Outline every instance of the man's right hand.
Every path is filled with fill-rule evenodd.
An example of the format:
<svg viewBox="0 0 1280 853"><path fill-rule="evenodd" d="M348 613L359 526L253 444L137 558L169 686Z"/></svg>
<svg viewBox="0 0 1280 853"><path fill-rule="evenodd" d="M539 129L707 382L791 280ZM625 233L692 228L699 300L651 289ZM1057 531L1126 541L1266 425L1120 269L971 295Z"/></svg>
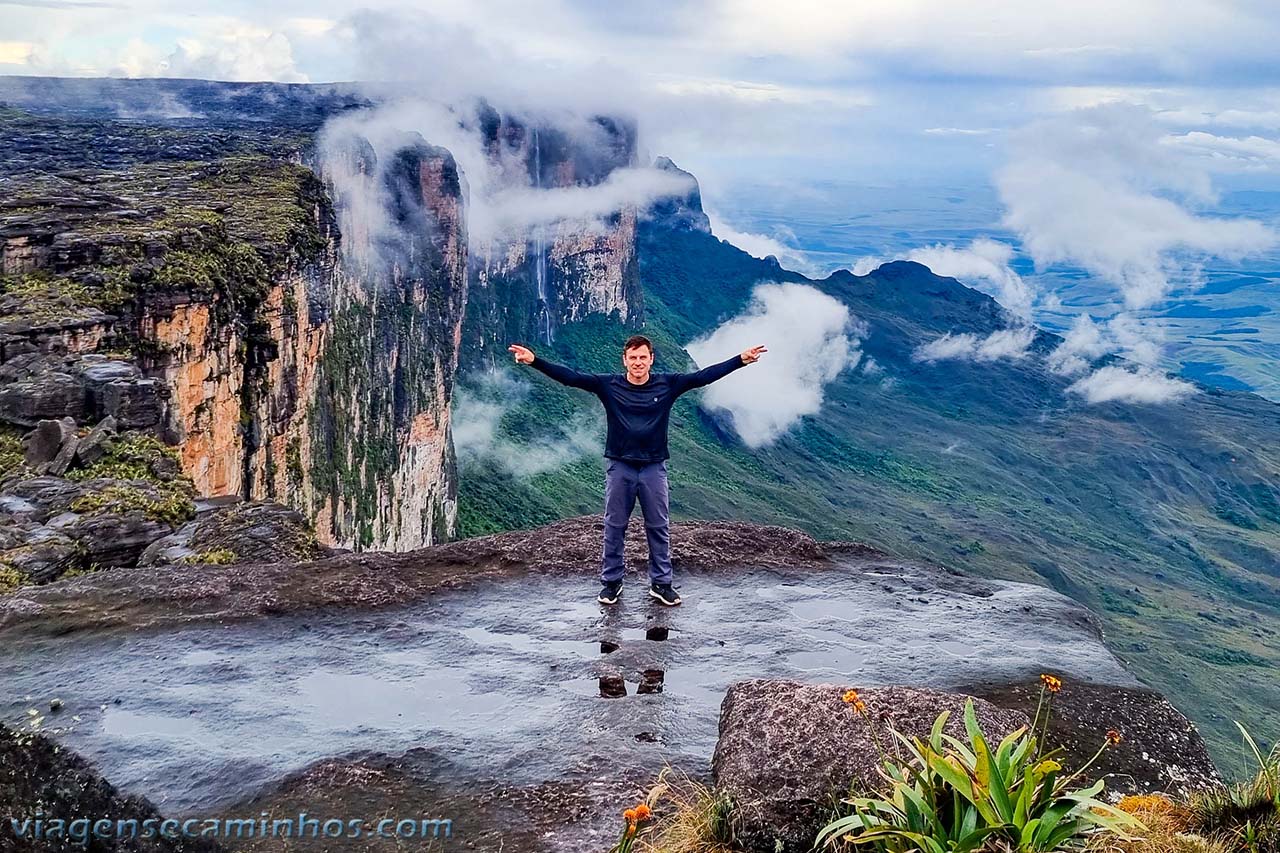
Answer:
<svg viewBox="0 0 1280 853"><path fill-rule="evenodd" d="M520 345L512 344L507 349L514 354L515 362L521 364L531 364L534 360L534 353L529 349Z"/></svg>

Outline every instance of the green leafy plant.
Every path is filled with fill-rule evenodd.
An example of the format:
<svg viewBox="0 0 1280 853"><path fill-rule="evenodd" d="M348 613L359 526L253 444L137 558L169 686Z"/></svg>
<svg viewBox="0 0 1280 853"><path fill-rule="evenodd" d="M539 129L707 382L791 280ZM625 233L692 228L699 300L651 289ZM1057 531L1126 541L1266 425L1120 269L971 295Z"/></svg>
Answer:
<svg viewBox="0 0 1280 853"><path fill-rule="evenodd" d="M1079 790L1071 786L1107 747L1120 741L1119 734L1111 731L1095 756L1076 772L1063 776L1061 764L1051 754L1041 755L1035 725L1014 730L992 750L978 722L972 699L965 702L964 717L967 741L950 736L943 731L951 712L939 714L927 739L890 732L906 753L894 758L881 751L882 765L879 771L888 786L875 796L851 796L844 801L853 811L829 823L818 834L814 847L851 849L864 846L883 853L968 853L972 851L1017 851L1021 853L1044 853L1081 846L1090 835L1105 830L1127 840L1129 830L1143 826L1136 818L1095 799L1105 785L1101 780ZM858 713L866 714L865 706L852 690L845 697Z"/></svg>
<svg viewBox="0 0 1280 853"><path fill-rule="evenodd" d="M26 575L14 567L6 563L0 562L0 594L4 594L12 591L29 582L29 580Z"/></svg>

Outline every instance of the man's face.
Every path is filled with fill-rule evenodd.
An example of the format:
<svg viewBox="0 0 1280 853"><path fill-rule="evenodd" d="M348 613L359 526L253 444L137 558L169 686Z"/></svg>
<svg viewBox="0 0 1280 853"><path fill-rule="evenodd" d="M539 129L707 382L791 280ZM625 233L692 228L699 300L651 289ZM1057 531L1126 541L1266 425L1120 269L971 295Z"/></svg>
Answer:
<svg viewBox="0 0 1280 853"><path fill-rule="evenodd" d="M639 346L625 351L623 355L623 364L632 380L642 382L647 380L653 361L652 351L646 346Z"/></svg>

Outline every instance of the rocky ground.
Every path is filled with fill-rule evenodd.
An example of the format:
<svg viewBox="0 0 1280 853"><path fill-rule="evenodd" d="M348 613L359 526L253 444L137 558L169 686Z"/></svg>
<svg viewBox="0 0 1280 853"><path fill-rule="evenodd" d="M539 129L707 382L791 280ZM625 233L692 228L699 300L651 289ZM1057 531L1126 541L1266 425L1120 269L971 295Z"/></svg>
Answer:
<svg viewBox="0 0 1280 853"><path fill-rule="evenodd" d="M60 816L112 821L136 821L141 834L150 820L157 829L163 817L147 799L122 793L106 780L84 759L59 745L53 738L0 725L0 809L7 823L10 817L35 818L38 814L50 819ZM137 838L126 841L114 838L89 838L78 828L68 827L68 833L35 838L35 826L27 838L18 838L7 824L0 831L0 849L22 853L29 851L130 851L138 853L216 853L220 847L206 839Z"/></svg>
<svg viewBox="0 0 1280 853"><path fill-rule="evenodd" d="M244 509L232 526L291 531L274 551L246 542L241 550L208 525L210 505L197 503L193 481L181 470L182 418L175 410L171 357L153 333L157 322L171 316L175 302L205 308L211 336L239 353L245 363L222 365L236 379L242 411L206 412L204 417L232 437L246 433L244 422L274 344L262 314L269 283L284 271L307 263L321 249L320 184L313 172L295 163L301 138L297 128L279 125L235 129L112 123L92 118L51 118L0 106L0 308L0 589L53 580L67 573L135 565L149 546L173 534L149 553L145 562L315 557L322 553L300 517ZM197 389L217 378L212 365L193 374ZM230 486L238 486L245 473L232 471ZM245 512L263 517L247 525Z"/></svg>
<svg viewBox="0 0 1280 853"><path fill-rule="evenodd" d="M330 552L319 544L305 519L297 511L274 504L242 503L236 498L198 499L190 479L181 475L175 451L144 431L116 432L116 416L108 414L92 428L78 427L73 419L42 420L20 440L11 432L7 447L0 443L0 587L6 591L74 575L136 565L227 563L260 560L307 560Z"/></svg>
<svg viewBox="0 0 1280 853"><path fill-rule="evenodd" d="M641 796L666 765L708 783L716 776L748 802L753 787L775 798L756 815L791 815L786 797L856 764L861 753L827 714L848 712L829 697L851 685L904 721L929 718L956 686L989 677L1004 686L986 688L1007 722L1027 715L1025 691L1042 666L1051 666L1072 685L1090 676L1113 683L1063 695L1092 712L1063 712L1054 736L1088 745L1101 725L1134 732L1133 748L1145 754L1117 766L1124 790L1213 773L1191 726L1135 684L1102 645L1093 618L1066 599L1033 587L965 578L849 543L822 543L793 530L741 523L692 523L673 527L676 570L686 604L668 609L648 601L636 577L615 609L594 604L600 520L594 516L405 553L338 554L313 562L120 568L19 590L0 599L0 640L12 654L0 683L23 698L4 707L15 723L58 691L62 711L42 714L57 740L79 751L124 790L146 795L166 816L291 817L300 812L371 819L450 818L455 835L443 849L597 851L608 848L622 809ZM396 850L395 839L326 840L325 850ZM268 838L239 838L224 845L251 850L319 849ZM643 567L645 556L638 523L629 536L628 561ZM779 680L762 689L732 685L755 676Z"/></svg>
<svg viewBox="0 0 1280 853"><path fill-rule="evenodd" d="M338 607L366 609L397 606L445 591L527 574L570 576L590 575L599 564L600 519L586 515L538 528L449 543L416 552L345 554L303 565L285 562L228 566L212 571L175 572L167 568L140 568L127 572L98 573L52 587L27 587L0 601L0 637L8 630L57 634L116 626L143 627L178 626ZM672 558L675 566L740 566L745 561L757 566L797 567L829 565L837 554L876 555L874 549L852 543L819 543L801 532L748 524L694 522L674 525L672 534L685 539ZM643 536L631 534L627 547L628 559L643 561ZM960 576L947 576L958 588L973 583Z"/></svg>

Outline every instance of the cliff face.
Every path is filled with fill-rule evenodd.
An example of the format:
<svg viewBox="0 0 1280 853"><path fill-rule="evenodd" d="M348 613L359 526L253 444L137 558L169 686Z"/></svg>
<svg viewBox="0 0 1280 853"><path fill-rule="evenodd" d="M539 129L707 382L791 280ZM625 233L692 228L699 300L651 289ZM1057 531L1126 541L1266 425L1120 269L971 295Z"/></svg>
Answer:
<svg viewBox="0 0 1280 853"><path fill-rule="evenodd" d="M0 111L0 122L15 140L76 139L88 147L40 145L54 159L36 172L21 171L22 158L0 159L14 193L0 214L0 419L22 430L67 415L86 428L110 413L122 429L151 431L178 447L182 466L198 493L287 502L313 519L322 542L354 548L406 549L441 541L456 533L457 486L450 427L450 403L461 350L488 358L512 340L553 340L557 328L595 313L638 324L642 308L636 251L637 213L628 207L601 221L527 220L468 246L467 182L450 152L411 135L378 149L355 133L340 142L336 155L297 136L294 149L317 152L309 169L297 154L282 159L287 138L245 136L268 156L228 147L221 134L166 128L164 149L155 149L151 127ZM594 186L635 160L635 128L599 117L570 129L520 121L483 106L464 120L479 134L491 163L510 187L540 189ZM116 161L92 156L105 124L120 137ZM73 180L52 174L69 166L81 169Z"/></svg>
<svg viewBox="0 0 1280 853"><path fill-rule="evenodd" d="M0 317L0 363L8 373L0 419L23 428L42 418L68 417L85 426L111 414L124 428L150 431L179 446L183 468L201 494L284 497L286 446L301 431L324 327L308 294L322 294L332 276L334 240L329 206L314 175L299 166L256 158L178 167L149 165L82 176L78 183L34 178L17 184L16 201L21 213L0 220L0 259L6 271Z"/></svg>
<svg viewBox="0 0 1280 853"><path fill-rule="evenodd" d="M356 140L344 156L329 159L324 177L338 209L338 221L345 243L333 287L332 321L322 352L302 465L306 475L304 489L318 527L345 546L399 550L441 541L453 534L456 517L456 473L449 423L453 376L456 371L467 288L466 203L461 175L451 153L419 140L381 163L368 145ZM367 200L386 198L386 207L370 211Z"/></svg>
<svg viewBox="0 0 1280 853"><path fill-rule="evenodd" d="M602 221L563 221L552 224L528 223L475 242L470 265L472 282L464 338L468 352L475 355L475 364L492 364L495 358L506 358L505 346L511 341L544 342L554 341L557 328L591 314L614 315L624 324L639 325L643 310L636 251L637 210L628 206ZM635 165L635 127L616 120L597 116L575 134L547 125L532 125L482 107L477 123L490 160L507 165L513 182L526 182L531 188L548 189L596 185L606 180L614 169Z"/></svg>
<svg viewBox="0 0 1280 853"><path fill-rule="evenodd" d="M325 276L314 270L289 272L268 283L257 317L263 337L254 340L239 325L219 323L215 303L202 300L143 306L136 329L139 337L156 348L157 356L143 358L150 374L162 379L171 392L166 429L169 438L179 446L184 472L191 477L199 493L206 495L238 495L285 500L300 483L301 442L306 433L304 401L314 396L315 372L327 324L311 314L306 295L308 287L323 283Z"/></svg>

